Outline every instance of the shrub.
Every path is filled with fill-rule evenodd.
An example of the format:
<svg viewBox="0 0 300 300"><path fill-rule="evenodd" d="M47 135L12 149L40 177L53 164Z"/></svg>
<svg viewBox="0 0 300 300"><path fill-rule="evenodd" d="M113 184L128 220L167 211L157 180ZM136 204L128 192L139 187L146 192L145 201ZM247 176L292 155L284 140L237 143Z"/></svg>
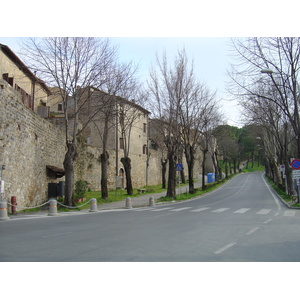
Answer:
<svg viewBox="0 0 300 300"><path fill-rule="evenodd" d="M79 180L77 182L76 180L74 194L74 199L79 199L83 198L88 188L88 183L87 181Z"/></svg>

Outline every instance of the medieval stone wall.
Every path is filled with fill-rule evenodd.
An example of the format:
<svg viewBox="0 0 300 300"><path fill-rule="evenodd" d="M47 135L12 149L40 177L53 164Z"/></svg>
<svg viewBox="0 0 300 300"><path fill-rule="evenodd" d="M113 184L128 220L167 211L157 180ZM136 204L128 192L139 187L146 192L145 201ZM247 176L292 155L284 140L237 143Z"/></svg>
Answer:
<svg viewBox="0 0 300 300"><path fill-rule="evenodd" d="M38 205L47 201L48 183L53 181L47 177L46 165L53 165L63 169L63 161L65 150L64 137L64 133L54 125L39 116L34 112L23 105L20 94L8 84L4 80L0 80L0 164L7 166L4 171L5 188L4 199L9 201L12 196L16 196L18 205L28 207Z"/></svg>

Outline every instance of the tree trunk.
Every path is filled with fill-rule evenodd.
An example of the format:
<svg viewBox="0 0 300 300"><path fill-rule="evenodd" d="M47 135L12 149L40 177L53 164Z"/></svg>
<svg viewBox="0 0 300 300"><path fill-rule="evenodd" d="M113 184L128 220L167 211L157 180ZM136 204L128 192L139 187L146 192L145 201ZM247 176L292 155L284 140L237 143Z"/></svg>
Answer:
<svg viewBox="0 0 300 300"><path fill-rule="evenodd" d="M131 159L128 157L123 157L122 156L121 161L124 167L126 178L126 188L128 196L133 194L133 190L131 176Z"/></svg>
<svg viewBox="0 0 300 300"><path fill-rule="evenodd" d="M173 198L175 199L176 195L176 171L174 155L173 154L169 154L168 157L169 165L168 184L166 197Z"/></svg>
<svg viewBox="0 0 300 300"><path fill-rule="evenodd" d="M67 147L68 149L66 154L65 155L64 163L65 173L65 195L64 204L70 206L75 206L75 205L72 200L73 193L74 187L74 162L76 158L77 154L76 147L77 146L72 143L67 143Z"/></svg>
<svg viewBox="0 0 300 300"><path fill-rule="evenodd" d="M194 194L195 192L194 186L193 173L195 159L194 156L193 149L190 145L189 147L185 149L187 150L185 151L186 155L186 159L188 167L188 174L189 188L189 192L190 194Z"/></svg>
<svg viewBox="0 0 300 300"><path fill-rule="evenodd" d="M101 157L101 195L102 199L107 199L108 197L107 177L108 169L108 163L109 155L107 151L106 152L101 154L100 159Z"/></svg>
<svg viewBox="0 0 300 300"><path fill-rule="evenodd" d="M167 165L167 161L168 163L167 159L161 159L162 171L162 187L163 189L166 188L166 177Z"/></svg>

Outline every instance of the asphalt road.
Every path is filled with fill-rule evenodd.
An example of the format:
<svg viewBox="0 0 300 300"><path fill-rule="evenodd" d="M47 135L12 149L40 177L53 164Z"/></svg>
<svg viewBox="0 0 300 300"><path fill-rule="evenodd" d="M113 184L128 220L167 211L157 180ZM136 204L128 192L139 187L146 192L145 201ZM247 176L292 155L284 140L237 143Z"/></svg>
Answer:
<svg viewBox="0 0 300 300"><path fill-rule="evenodd" d="M0 261L27 261L46 262L50 261L93 262L129 262L133 261L144 262L192 262L229 261L276 262L299 261L300 245L300 210L290 209L283 205L266 183L261 172L239 175L219 189L200 198L173 204L132 209L123 209L82 214L75 213L65 216L19 219L0 222Z"/></svg>

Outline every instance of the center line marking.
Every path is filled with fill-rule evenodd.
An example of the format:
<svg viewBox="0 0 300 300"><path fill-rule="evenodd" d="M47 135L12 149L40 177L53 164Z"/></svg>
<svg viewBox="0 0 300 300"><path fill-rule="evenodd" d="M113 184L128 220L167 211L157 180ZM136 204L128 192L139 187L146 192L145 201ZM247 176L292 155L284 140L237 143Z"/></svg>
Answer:
<svg viewBox="0 0 300 300"><path fill-rule="evenodd" d="M256 227L254 228L248 232L247 231L246 235L250 235L254 233L255 232L260 229L260 227Z"/></svg>
<svg viewBox="0 0 300 300"><path fill-rule="evenodd" d="M73 232L64 232L66 233L61 233L49 235L43 236L40 238L45 238L59 236L69 234Z"/></svg>
<svg viewBox="0 0 300 300"><path fill-rule="evenodd" d="M214 252L214 254L220 254L230 248L236 244L236 242L232 243L231 243L225 246Z"/></svg>

